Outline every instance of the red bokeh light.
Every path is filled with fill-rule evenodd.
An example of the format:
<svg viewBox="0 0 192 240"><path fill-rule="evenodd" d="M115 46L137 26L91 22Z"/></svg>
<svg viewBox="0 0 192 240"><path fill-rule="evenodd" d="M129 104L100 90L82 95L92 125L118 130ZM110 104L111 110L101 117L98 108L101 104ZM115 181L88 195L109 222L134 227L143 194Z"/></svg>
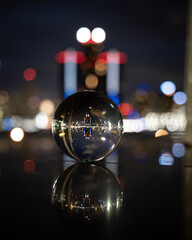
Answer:
<svg viewBox="0 0 192 240"><path fill-rule="evenodd" d="M123 116L127 116L131 114L131 112L132 114L134 109L132 105L133 104L127 103L120 103L119 106L120 111L122 115Z"/></svg>
<svg viewBox="0 0 192 240"><path fill-rule="evenodd" d="M36 165L34 161L32 160L27 160L25 161L24 161L23 165L23 169L26 171L24 172L31 173L36 169Z"/></svg>
<svg viewBox="0 0 192 240"><path fill-rule="evenodd" d="M36 76L36 71L32 68L28 68L24 70L23 75L24 79L27 81L32 81Z"/></svg>

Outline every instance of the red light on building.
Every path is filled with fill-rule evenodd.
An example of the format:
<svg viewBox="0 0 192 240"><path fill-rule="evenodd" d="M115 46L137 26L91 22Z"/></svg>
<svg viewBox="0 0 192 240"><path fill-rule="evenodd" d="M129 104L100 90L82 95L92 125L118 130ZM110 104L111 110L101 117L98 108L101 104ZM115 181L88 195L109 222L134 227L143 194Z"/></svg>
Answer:
<svg viewBox="0 0 192 240"><path fill-rule="evenodd" d="M61 51L57 53L55 57L56 62L62 64L67 62L71 62L79 64L83 63L86 59L86 57L84 53L77 51ZM76 55L75 57L73 56Z"/></svg>
<svg viewBox="0 0 192 240"><path fill-rule="evenodd" d="M26 81L30 81L34 80L34 79L36 76L36 71L32 68L28 68L24 70L23 75L23 76Z"/></svg>
<svg viewBox="0 0 192 240"><path fill-rule="evenodd" d="M128 59L126 54L122 52L115 52L117 51L112 52L108 51L110 52L103 52L99 54L98 55L97 60L100 59L102 59L106 61L106 63L111 63L113 62L119 64L124 64L126 63ZM117 62L117 55L118 53L118 57L119 61ZM108 54L110 54L110 58L109 59ZM114 58L113 56L114 53Z"/></svg>

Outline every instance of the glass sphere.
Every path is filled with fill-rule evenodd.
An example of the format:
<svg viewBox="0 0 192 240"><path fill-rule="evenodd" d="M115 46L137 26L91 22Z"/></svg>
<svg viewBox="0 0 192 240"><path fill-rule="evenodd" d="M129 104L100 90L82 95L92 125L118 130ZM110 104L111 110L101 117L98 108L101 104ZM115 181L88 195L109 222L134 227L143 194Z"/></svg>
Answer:
<svg viewBox="0 0 192 240"><path fill-rule="evenodd" d="M84 161L92 161L101 160L115 150L119 143L123 132L123 123L121 114L117 105L109 98L103 94L95 91L85 91L81 92L78 92L64 99L58 107L53 118L52 127L52 132L57 144L64 153L77 160Z"/></svg>
<svg viewBox="0 0 192 240"><path fill-rule="evenodd" d="M123 206L123 193L119 181L111 171L103 166L97 164L89 163L78 163L73 165L62 172L56 179L53 185L52 192L52 203L58 216L63 222L68 224L72 226L83 226L87 227L93 224L94 228L98 226L103 225L103 226L107 223L111 223L115 222L120 219L122 206Z"/></svg>

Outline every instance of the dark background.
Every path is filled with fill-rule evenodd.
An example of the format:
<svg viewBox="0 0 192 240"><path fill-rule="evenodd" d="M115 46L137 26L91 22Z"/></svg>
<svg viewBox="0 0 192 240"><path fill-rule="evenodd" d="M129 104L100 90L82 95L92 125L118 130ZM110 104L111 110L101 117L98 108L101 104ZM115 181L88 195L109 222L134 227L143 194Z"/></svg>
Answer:
<svg viewBox="0 0 192 240"><path fill-rule="evenodd" d="M5 1L0 8L0 90L5 90L9 92L11 98L16 99L23 111L19 110L24 116L28 114L24 107L26 100L24 93L31 88L41 99L48 98L54 100L60 98L61 80L58 65L55 60L56 53L71 47L81 51L82 47L76 40L76 32L81 26L102 27L106 32L106 38L103 51L115 48L127 54L129 60L122 68L122 88L121 97L122 101L130 101L131 97L139 83L147 83L158 92L161 82L168 80L175 82L178 91L184 89L185 51L187 21L188 1L141 1L137 0L125 1L120 0L116 1L42 1ZM164 166L159 163L159 158L163 152L171 152L173 143L183 142L183 134L173 134L160 138L155 138L154 133L124 134L119 149L118 159L110 158L108 167L114 169L119 180L124 194L123 214L115 227L111 226L103 231L96 226L92 232L71 228L59 221L51 203L51 198L53 183L60 172L69 165L75 162L63 160L63 156L56 145L49 128L47 132L26 133L24 140L18 143L11 140L8 131L0 134L0 210L2 234L26 239L58 238L81 237L96 239L104 237L110 239L128 238L133 239L168 239L191 240L192 199L191 188L192 181L191 160L191 149L187 147L185 157L174 157L173 165ZM36 78L30 82L24 81L23 72L28 67L34 68L37 73ZM17 114L17 109L14 101L9 101L9 106L4 108ZM106 160L102 160L101 164L105 165ZM30 163L26 169L26 163Z"/></svg>
<svg viewBox="0 0 192 240"><path fill-rule="evenodd" d="M76 32L81 26L94 27L102 27L106 32L106 38L103 51L107 51L112 48L114 48L127 54L129 60L123 67L122 81L123 89L121 96L122 101L130 101L131 94L135 91L137 84L144 82L150 84L151 88L158 89L160 84L164 81L169 80L175 82L178 90L183 90L185 51L185 46L188 0L172 1L140 1L142 0L118 1L53 1L34 1L16 1L12 2L6 1L0 9L0 40L1 72L0 89L12 92L18 96L27 83L23 80L23 71L29 67L36 69L37 74L33 84L41 98L45 98L55 99L58 95L61 89L59 78L58 67L54 57L58 51L65 50L70 47L80 50L82 46L76 41Z"/></svg>

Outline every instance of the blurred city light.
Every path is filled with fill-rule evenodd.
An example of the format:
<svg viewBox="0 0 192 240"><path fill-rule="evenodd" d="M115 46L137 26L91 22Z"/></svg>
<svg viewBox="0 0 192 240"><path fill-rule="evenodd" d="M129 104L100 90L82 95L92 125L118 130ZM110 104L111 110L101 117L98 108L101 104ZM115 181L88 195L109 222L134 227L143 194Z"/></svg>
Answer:
<svg viewBox="0 0 192 240"><path fill-rule="evenodd" d="M9 93L6 91L0 91L0 104L2 105L6 103L9 99Z"/></svg>
<svg viewBox="0 0 192 240"><path fill-rule="evenodd" d="M163 129L160 129L155 132L155 136L156 138L161 137L169 134L168 133L167 131Z"/></svg>
<svg viewBox="0 0 192 240"><path fill-rule="evenodd" d="M106 61L103 59L98 59L97 61L96 59L95 66L95 72L98 76L102 76L106 74L107 68Z"/></svg>
<svg viewBox="0 0 192 240"><path fill-rule="evenodd" d="M146 130L145 124L145 120L142 118L138 118L140 119L123 119L123 125L124 133L127 132L132 133L130 132L134 132L136 133L141 132Z"/></svg>
<svg viewBox="0 0 192 240"><path fill-rule="evenodd" d="M40 112L44 113L48 115L52 115L54 112L54 107L55 109L53 101L49 99L45 99L40 103L39 108Z"/></svg>
<svg viewBox="0 0 192 240"><path fill-rule="evenodd" d="M77 41L81 42L79 43L84 43L88 42L91 38L91 34L90 30L86 27L81 27L76 33L76 37Z"/></svg>
<svg viewBox="0 0 192 240"><path fill-rule="evenodd" d="M172 153L174 156L179 158L184 156L186 151L186 149L183 143L174 143L172 147Z"/></svg>
<svg viewBox="0 0 192 240"><path fill-rule="evenodd" d="M107 52L107 68L106 85L106 89L108 97L109 97L118 105L119 105L119 101L120 85L120 66L119 64L120 60L120 56L118 51L114 49L111 49L113 50Z"/></svg>
<svg viewBox="0 0 192 240"><path fill-rule="evenodd" d="M30 109L34 109L38 108L38 107L40 103L40 98L37 96L33 96L29 97L27 101L27 105L28 105Z"/></svg>
<svg viewBox="0 0 192 240"><path fill-rule="evenodd" d="M146 114L143 118L138 117L135 119L129 119L128 115L128 119L123 119L124 127L124 132L133 132L148 131L155 132L158 130L163 129L166 131L173 132L185 131L186 130L187 120L185 113L185 109L181 107L181 108L178 109L172 112L162 113L150 112ZM164 132L157 132L157 135Z"/></svg>
<svg viewBox="0 0 192 240"><path fill-rule="evenodd" d="M122 115L123 116L127 116L132 113L133 113L134 109L132 105L133 104L127 103L120 103L119 106L120 111Z"/></svg>
<svg viewBox="0 0 192 240"><path fill-rule="evenodd" d="M98 27L93 29L91 34L92 40L96 43L102 43L104 41L106 37L106 33L105 32L102 28Z"/></svg>
<svg viewBox="0 0 192 240"><path fill-rule="evenodd" d="M167 96L171 96L175 93L176 89L176 87L175 83L174 83L171 81L167 81L163 82L160 86L161 92Z"/></svg>
<svg viewBox="0 0 192 240"><path fill-rule="evenodd" d="M79 51L75 51L75 49L71 48L70 48L65 51L60 51L56 54L55 59L57 63L62 64L67 62L71 62L79 64L83 63L86 59L86 57L84 53Z"/></svg>
<svg viewBox="0 0 192 240"><path fill-rule="evenodd" d="M181 105L185 104L187 101L187 97L186 93L182 91L180 91L176 92L173 96L173 100L176 104Z"/></svg>
<svg viewBox="0 0 192 240"><path fill-rule="evenodd" d="M12 118L5 118L4 120L3 118L2 124L2 128L6 131L10 131L14 126L14 122Z"/></svg>
<svg viewBox="0 0 192 240"><path fill-rule="evenodd" d="M94 74L89 74L86 76L85 83L86 87L90 89L95 89L98 85L98 77Z"/></svg>
<svg viewBox="0 0 192 240"><path fill-rule="evenodd" d="M32 81L36 76L36 71L32 68L28 68L24 70L23 75L24 79L27 81Z"/></svg>
<svg viewBox="0 0 192 240"><path fill-rule="evenodd" d="M169 152L165 152L161 154L159 158L159 164L161 165L168 166L172 166L174 163L174 159L173 155Z"/></svg>
<svg viewBox="0 0 192 240"><path fill-rule="evenodd" d="M34 161L32 160L25 160L23 164L23 168L25 172L30 173L34 172L35 168L36 170L36 165Z"/></svg>
<svg viewBox="0 0 192 240"><path fill-rule="evenodd" d="M19 142L23 140L24 136L24 132L22 128L18 127L16 127L12 129L10 133L10 135L11 139L15 142Z"/></svg>
<svg viewBox="0 0 192 240"><path fill-rule="evenodd" d="M26 132L30 132L30 133L38 131L39 129L37 128L35 119L24 118L22 121L22 125L21 125L24 131Z"/></svg>
<svg viewBox="0 0 192 240"><path fill-rule="evenodd" d="M40 129L46 129L48 125L49 121L48 117L46 113L39 112L36 116L35 119L36 127Z"/></svg>

